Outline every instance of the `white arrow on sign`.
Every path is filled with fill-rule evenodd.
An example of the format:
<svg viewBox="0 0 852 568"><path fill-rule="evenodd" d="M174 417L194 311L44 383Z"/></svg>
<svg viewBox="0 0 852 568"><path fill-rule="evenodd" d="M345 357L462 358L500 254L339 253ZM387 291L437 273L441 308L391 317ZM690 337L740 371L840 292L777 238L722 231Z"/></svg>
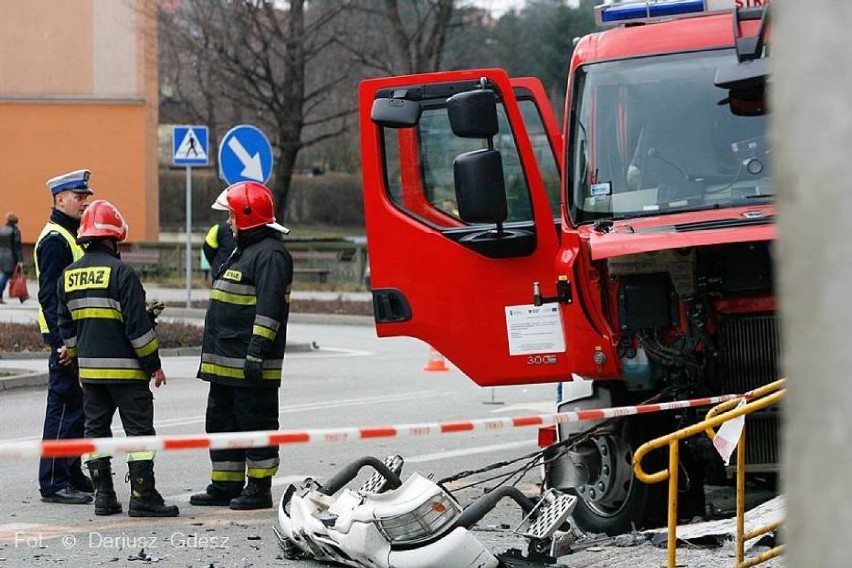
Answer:
<svg viewBox="0 0 852 568"><path fill-rule="evenodd" d="M248 152L235 136L228 141L228 146L242 163L244 167L241 173L241 176L263 182L263 174L259 152L250 157Z"/></svg>

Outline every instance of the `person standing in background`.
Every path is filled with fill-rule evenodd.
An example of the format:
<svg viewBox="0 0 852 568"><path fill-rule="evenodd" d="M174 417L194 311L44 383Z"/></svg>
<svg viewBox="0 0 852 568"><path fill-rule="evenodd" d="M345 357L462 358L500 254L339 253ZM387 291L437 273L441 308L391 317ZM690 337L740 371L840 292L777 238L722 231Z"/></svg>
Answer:
<svg viewBox="0 0 852 568"><path fill-rule="evenodd" d="M210 266L210 274L214 280L219 270L229 258L236 247L237 243L227 220L221 222L212 226L206 235L205 240L202 246L202 252L206 260Z"/></svg>
<svg viewBox="0 0 852 568"><path fill-rule="evenodd" d="M6 224L0 230L0 305L5 303L2 297L5 291L8 282L16 268L23 266L23 257L21 235L18 225L19 217L13 212L8 212L6 216Z"/></svg>
<svg viewBox="0 0 852 568"><path fill-rule="evenodd" d="M78 170L49 179L46 184L53 197L53 208L49 219L36 242L33 255L39 285L38 298L39 305L38 322L44 342L50 346L48 392L42 440L82 438L84 433L83 394L77 371L73 365L61 338L57 325L57 283L64 269L83 256L83 249L77 244L76 237L88 197L93 193L88 184L91 171ZM93 485L81 470L81 457L65 458L42 458L40 463L39 482L42 501L66 504L86 504L92 501Z"/></svg>

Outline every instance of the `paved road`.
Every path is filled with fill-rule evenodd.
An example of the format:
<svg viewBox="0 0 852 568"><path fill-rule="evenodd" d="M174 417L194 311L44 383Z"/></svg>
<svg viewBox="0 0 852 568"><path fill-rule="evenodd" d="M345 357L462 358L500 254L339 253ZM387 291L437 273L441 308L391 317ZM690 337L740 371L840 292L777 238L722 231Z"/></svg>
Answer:
<svg viewBox="0 0 852 568"><path fill-rule="evenodd" d="M238 512L189 506L188 495L206 485L209 461L203 451L160 453L156 467L159 489L168 500L181 505L181 517L163 520L131 519L124 515L97 518L90 507L43 504L38 498L36 460L0 461L0 566L46 566L61 562L66 566L138 566L129 560L141 550L164 566L195 568L269 566L317 567L317 562L282 560L270 527L276 518L273 511ZM429 349L419 341L402 338L378 340L370 325L321 325L292 322L288 337L296 344L318 343L320 351L288 354L285 364L285 381L280 393L281 428L289 429L400 424L551 412L554 393L553 385L480 389L454 368L444 373L423 373ZM499 432L458 434L426 439L408 438L355 443L283 447L281 469L272 488L276 502L288 484L309 476L321 480L358 456L399 453L407 458L406 470L443 477L535 450L533 428ZM203 433L206 387L194 377L198 357L174 357L163 362L170 383L155 393L156 427L161 434ZM559 566L656 568L665 564L665 550L646 544L622 548L606 540L585 544L560 560ZM44 410L44 389L30 388L0 392L0 412L4 424L0 442L38 439ZM515 506L503 503L478 526L475 535L494 552L524 545L510 530L521 520ZM714 568L733 565L733 548L729 545L720 549L689 548L678 552L679 566ZM0 308L0 321L35 321L30 301L22 306L7 305ZM45 359L0 361L0 367L44 369ZM115 459L119 497L126 504L129 489L121 481L124 469L122 458ZM534 494L537 471L526 475L521 487ZM481 494L477 488L456 492L463 504ZM783 559L771 561L767 566L783 567ZM114 433L122 435L117 419Z"/></svg>
<svg viewBox="0 0 852 568"><path fill-rule="evenodd" d="M147 552L175 566L272 566L278 553L270 527L275 517L271 511L247 512L192 507L188 503L188 494L205 486L209 465L205 452L187 451L159 454L156 469L160 493L182 506L181 518L155 521L117 516L96 518L89 507L45 504L38 499L36 482L37 464L33 460L1 462L0 469L3 490L0 494L0 556L12 566L40 566L64 558L66 566L112 564L114 557L123 562L148 542ZM319 352L297 353L286 358L284 384L280 394L281 427L289 429L378 425L539 413L548 409L554 393L552 385L498 389L493 397L504 405L490 405L492 392L480 389L454 369L444 373L426 373L421 370L429 355L426 345L410 339L377 340L373 328L364 326L328 326L291 324L290 336L294 341L319 343ZM274 492L277 499L289 482L309 476L322 479L347 462L362 455L400 453L408 458L408 468L439 477L534 450L535 430L527 429L500 432L450 435L439 438L407 439L283 448L281 471L275 481ZM203 433L206 387L193 377L198 363L197 358L166 358L164 367L170 382L155 393L156 423L159 434ZM0 393L0 412L5 420L2 441L37 439L44 408L44 390L18 389ZM484 531L485 541L503 540L502 531ZM45 365L42 360L9 362L13 367ZM227 546L213 548L222 540L209 540L212 536L228 537ZM126 502L128 488L119 482L119 496ZM124 465L116 458L117 480L123 475ZM291 567L316 565L311 563L290 563Z"/></svg>

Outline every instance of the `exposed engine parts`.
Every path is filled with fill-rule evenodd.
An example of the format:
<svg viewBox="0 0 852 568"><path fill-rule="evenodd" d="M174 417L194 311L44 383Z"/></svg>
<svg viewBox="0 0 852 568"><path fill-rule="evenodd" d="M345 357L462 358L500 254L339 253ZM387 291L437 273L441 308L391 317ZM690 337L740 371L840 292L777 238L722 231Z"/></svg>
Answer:
<svg viewBox="0 0 852 568"><path fill-rule="evenodd" d="M726 391L724 383L746 390L775 379L777 353L777 333L748 333L747 328L757 325L766 327L768 318L774 322L774 296L770 242L760 242L662 251L608 259L605 263L610 285L610 294L614 299L613 327L621 332L619 352L625 372L625 385L632 390L654 389L663 380L693 390ZM746 380L731 373L735 369L750 375ZM731 345L731 335L738 337L739 345ZM759 367L766 372L753 372Z"/></svg>

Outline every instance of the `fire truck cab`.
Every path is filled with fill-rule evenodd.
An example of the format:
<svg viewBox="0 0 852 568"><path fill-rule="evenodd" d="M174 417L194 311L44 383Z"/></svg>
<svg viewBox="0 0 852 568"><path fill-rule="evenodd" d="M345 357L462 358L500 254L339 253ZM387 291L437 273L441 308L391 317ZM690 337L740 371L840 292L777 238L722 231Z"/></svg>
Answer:
<svg viewBox="0 0 852 568"><path fill-rule="evenodd" d="M596 8L598 23L611 28L579 39L571 60L563 123L560 130L540 80L511 77L499 69L466 70L366 80L360 87L363 187L376 326L379 336L412 335L432 345L479 385L492 386L551 382L563 384L559 409L598 408L750 390L777 378L778 332L772 264L775 210L764 99L767 70L765 8L736 10L743 0L673 0L617 3ZM574 518L584 529L613 534L663 518L664 501L632 477L631 457L637 445L698 417L692 411L561 427L546 470L546 485L575 491L582 498ZM702 444L683 452L684 514L703 513L703 479L726 475L720 461ZM752 418L749 465L752 471L770 471L777 462L777 415Z"/></svg>

